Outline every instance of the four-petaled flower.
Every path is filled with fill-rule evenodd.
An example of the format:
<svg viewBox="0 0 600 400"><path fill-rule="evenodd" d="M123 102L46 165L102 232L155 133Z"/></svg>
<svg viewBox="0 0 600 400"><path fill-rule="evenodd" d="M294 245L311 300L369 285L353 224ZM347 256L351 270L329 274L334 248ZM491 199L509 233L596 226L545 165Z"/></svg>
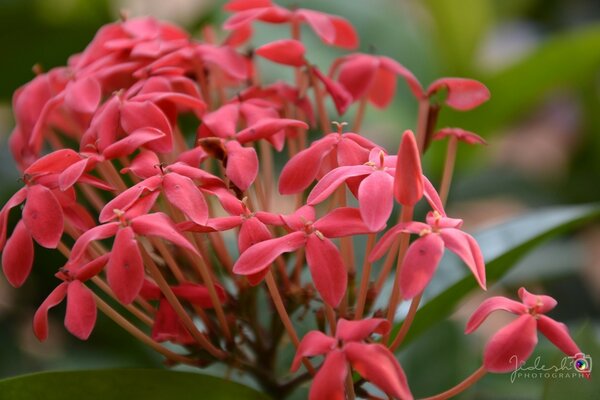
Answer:
<svg viewBox="0 0 600 400"><path fill-rule="evenodd" d="M314 378L310 391L309 400L341 400L346 399L345 383L350 370L349 365L366 380L372 383L388 395L401 400L412 399L405 374L392 352L386 346L379 344L366 342L373 333L386 334L392 329L390 324L386 319L372 318L358 321L350 321L343 319L338 320L335 337L329 336L320 331L312 331L307 333L302 340L297 350L291 369L295 371L299 368L302 358L325 355L325 359Z"/></svg>

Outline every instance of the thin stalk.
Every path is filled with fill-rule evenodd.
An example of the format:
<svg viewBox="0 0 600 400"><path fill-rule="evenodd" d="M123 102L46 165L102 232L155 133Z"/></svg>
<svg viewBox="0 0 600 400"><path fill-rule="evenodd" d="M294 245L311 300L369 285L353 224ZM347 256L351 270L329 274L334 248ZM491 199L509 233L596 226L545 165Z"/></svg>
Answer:
<svg viewBox="0 0 600 400"><path fill-rule="evenodd" d="M124 304L120 303L125 309L131 313L143 323L148 326L153 326L153 319L137 308L130 304ZM98 276L96 276L90 279L98 288L115 300L119 301L114 293L107 283Z"/></svg>
<svg viewBox="0 0 600 400"><path fill-rule="evenodd" d="M353 125L353 132L359 132L361 128L364 118L368 101L368 95L364 95L359 102L358 107Z"/></svg>
<svg viewBox="0 0 600 400"><path fill-rule="evenodd" d="M389 347L392 352L396 350L400 346L409 330L411 326L419 306L422 297L422 293L413 298L410 305L409 311L401 326L401 327L397 335Z"/></svg>
<svg viewBox="0 0 600 400"><path fill-rule="evenodd" d="M269 211L271 203L271 196L273 192L273 182L275 181L273 160L273 156L271 148L269 143L265 140L260 140L259 143L260 153L260 157L261 161L260 164L263 169L262 171L263 177L267 178L263 180L264 186L263 188L265 192L265 202L263 205L265 211Z"/></svg>
<svg viewBox="0 0 600 400"><path fill-rule="evenodd" d="M176 353L166 348L155 341L138 328L132 324L115 310L94 293L93 295L98 309L133 336L159 353L165 356L168 359L180 363L192 365L197 365L196 361L192 359Z"/></svg>
<svg viewBox="0 0 600 400"><path fill-rule="evenodd" d="M321 129L323 131L323 135L326 135L330 130L330 125L324 101L324 97L318 80L315 73L314 74L313 67L308 66L308 70L309 69L311 84L313 88L314 97L318 112Z"/></svg>
<svg viewBox="0 0 600 400"><path fill-rule="evenodd" d="M351 372L350 371L347 375L346 380L346 384L347 400L354 400L356 399L356 395L354 389L354 383Z"/></svg>
<svg viewBox="0 0 600 400"><path fill-rule="evenodd" d="M190 333L194 339L212 355L219 359L223 359L227 356L223 351L214 346L206 337L202 332L200 332L189 315L172 290L168 283L162 275L158 267L152 258L143 246L140 245L139 247L147 269L151 276L160 288L162 293L173 308L183 324Z"/></svg>
<svg viewBox="0 0 600 400"><path fill-rule="evenodd" d="M443 172L442 180L440 186L440 197L444 205L446 204L449 191L452 180L453 173L456 159L458 139L451 135L448 142L445 162Z"/></svg>
<svg viewBox="0 0 600 400"><path fill-rule="evenodd" d="M375 284L375 291L377 294L380 293L390 272L397 255L400 242L400 240L396 239L391 246L386 257L383 265Z"/></svg>
<svg viewBox="0 0 600 400"><path fill-rule="evenodd" d="M421 154L423 154L424 147L428 130L428 126L430 103L428 98L424 98L419 100L418 107L418 114L417 127L416 138L418 147Z"/></svg>
<svg viewBox="0 0 600 400"><path fill-rule="evenodd" d="M330 329L330 336L335 336L336 332L337 325L336 316L334 309L328 304L325 304L324 306L326 317L328 321Z"/></svg>
<svg viewBox="0 0 600 400"><path fill-rule="evenodd" d="M357 320L361 319L364 311L366 302L370 276L372 264L368 261L369 255L374 245L376 238L376 234L373 233L368 235L366 247L366 251L363 263L362 270L361 281L359 291L357 295L357 299L355 311L354 319Z"/></svg>
<svg viewBox="0 0 600 400"><path fill-rule="evenodd" d="M443 400L448 399L457 395L465 390L474 384L480 379L488 373L482 365L481 367L463 381L458 384L452 388L440 394L428 397L421 400Z"/></svg>

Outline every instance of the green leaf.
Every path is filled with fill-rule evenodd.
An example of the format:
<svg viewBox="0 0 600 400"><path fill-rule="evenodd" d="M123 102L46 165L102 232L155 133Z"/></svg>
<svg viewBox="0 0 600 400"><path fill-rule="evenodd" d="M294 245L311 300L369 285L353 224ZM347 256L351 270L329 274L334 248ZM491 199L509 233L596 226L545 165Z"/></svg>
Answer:
<svg viewBox="0 0 600 400"><path fill-rule="evenodd" d="M600 48L600 23L557 35L547 40L529 55L512 65L493 75L477 77L491 90L491 100L470 113L461 113L444 110L440 118L440 126L460 126L474 131L487 138L491 133L512 123L517 119L525 115L553 90L580 87L588 84L597 73L600 66L600 52L592 50Z"/></svg>
<svg viewBox="0 0 600 400"><path fill-rule="evenodd" d="M482 250L486 263L486 273L488 287L504 275L522 257L546 239L564 233L600 217L600 204L587 205L554 207L533 212L474 235ZM468 269L455 258L445 257L433 280L425 293L422 304L409 331L406 341L416 337L438 322L450 315L461 300L478 286ZM395 331L400 328L397 324Z"/></svg>
<svg viewBox="0 0 600 400"><path fill-rule="evenodd" d="M192 373L154 369L112 369L107 370L72 371L64 372L47 372L21 376L0 381L0 391L2 400L28 400L33 399L56 400L78 400L82 399L91 400L132 400L136 399L153 400L176 399L244 399L266 400L267 396L243 385L217 377Z"/></svg>

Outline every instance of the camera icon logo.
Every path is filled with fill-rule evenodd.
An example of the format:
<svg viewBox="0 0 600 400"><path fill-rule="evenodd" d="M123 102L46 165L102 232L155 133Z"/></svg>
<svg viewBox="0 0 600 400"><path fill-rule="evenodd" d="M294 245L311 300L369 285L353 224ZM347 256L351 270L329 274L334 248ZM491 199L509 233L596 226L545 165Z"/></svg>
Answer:
<svg viewBox="0 0 600 400"><path fill-rule="evenodd" d="M584 373L590 373L592 369L592 359L590 355L587 355L583 353L578 353L572 358L574 359L573 364L574 368L579 372Z"/></svg>

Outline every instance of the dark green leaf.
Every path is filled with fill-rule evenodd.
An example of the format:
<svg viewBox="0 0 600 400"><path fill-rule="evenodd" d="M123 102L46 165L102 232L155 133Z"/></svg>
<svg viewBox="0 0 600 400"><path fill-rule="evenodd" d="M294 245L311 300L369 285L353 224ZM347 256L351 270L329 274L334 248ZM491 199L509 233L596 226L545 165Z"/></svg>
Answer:
<svg viewBox="0 0 600 400"><path fill-rule="evenodd" d="M265 400L267 396L250 388L237 383L216 377L198 374L164 370L140 369L112 369L110 370L100 370L60 372L48 372L21 376L0 381L0 392L2 400L28 400L33 399L56 400L78 400L82 399L91 400L132 400L136 399L153 400L176 399L239 399L244 400L248 399Z"/></svg>

